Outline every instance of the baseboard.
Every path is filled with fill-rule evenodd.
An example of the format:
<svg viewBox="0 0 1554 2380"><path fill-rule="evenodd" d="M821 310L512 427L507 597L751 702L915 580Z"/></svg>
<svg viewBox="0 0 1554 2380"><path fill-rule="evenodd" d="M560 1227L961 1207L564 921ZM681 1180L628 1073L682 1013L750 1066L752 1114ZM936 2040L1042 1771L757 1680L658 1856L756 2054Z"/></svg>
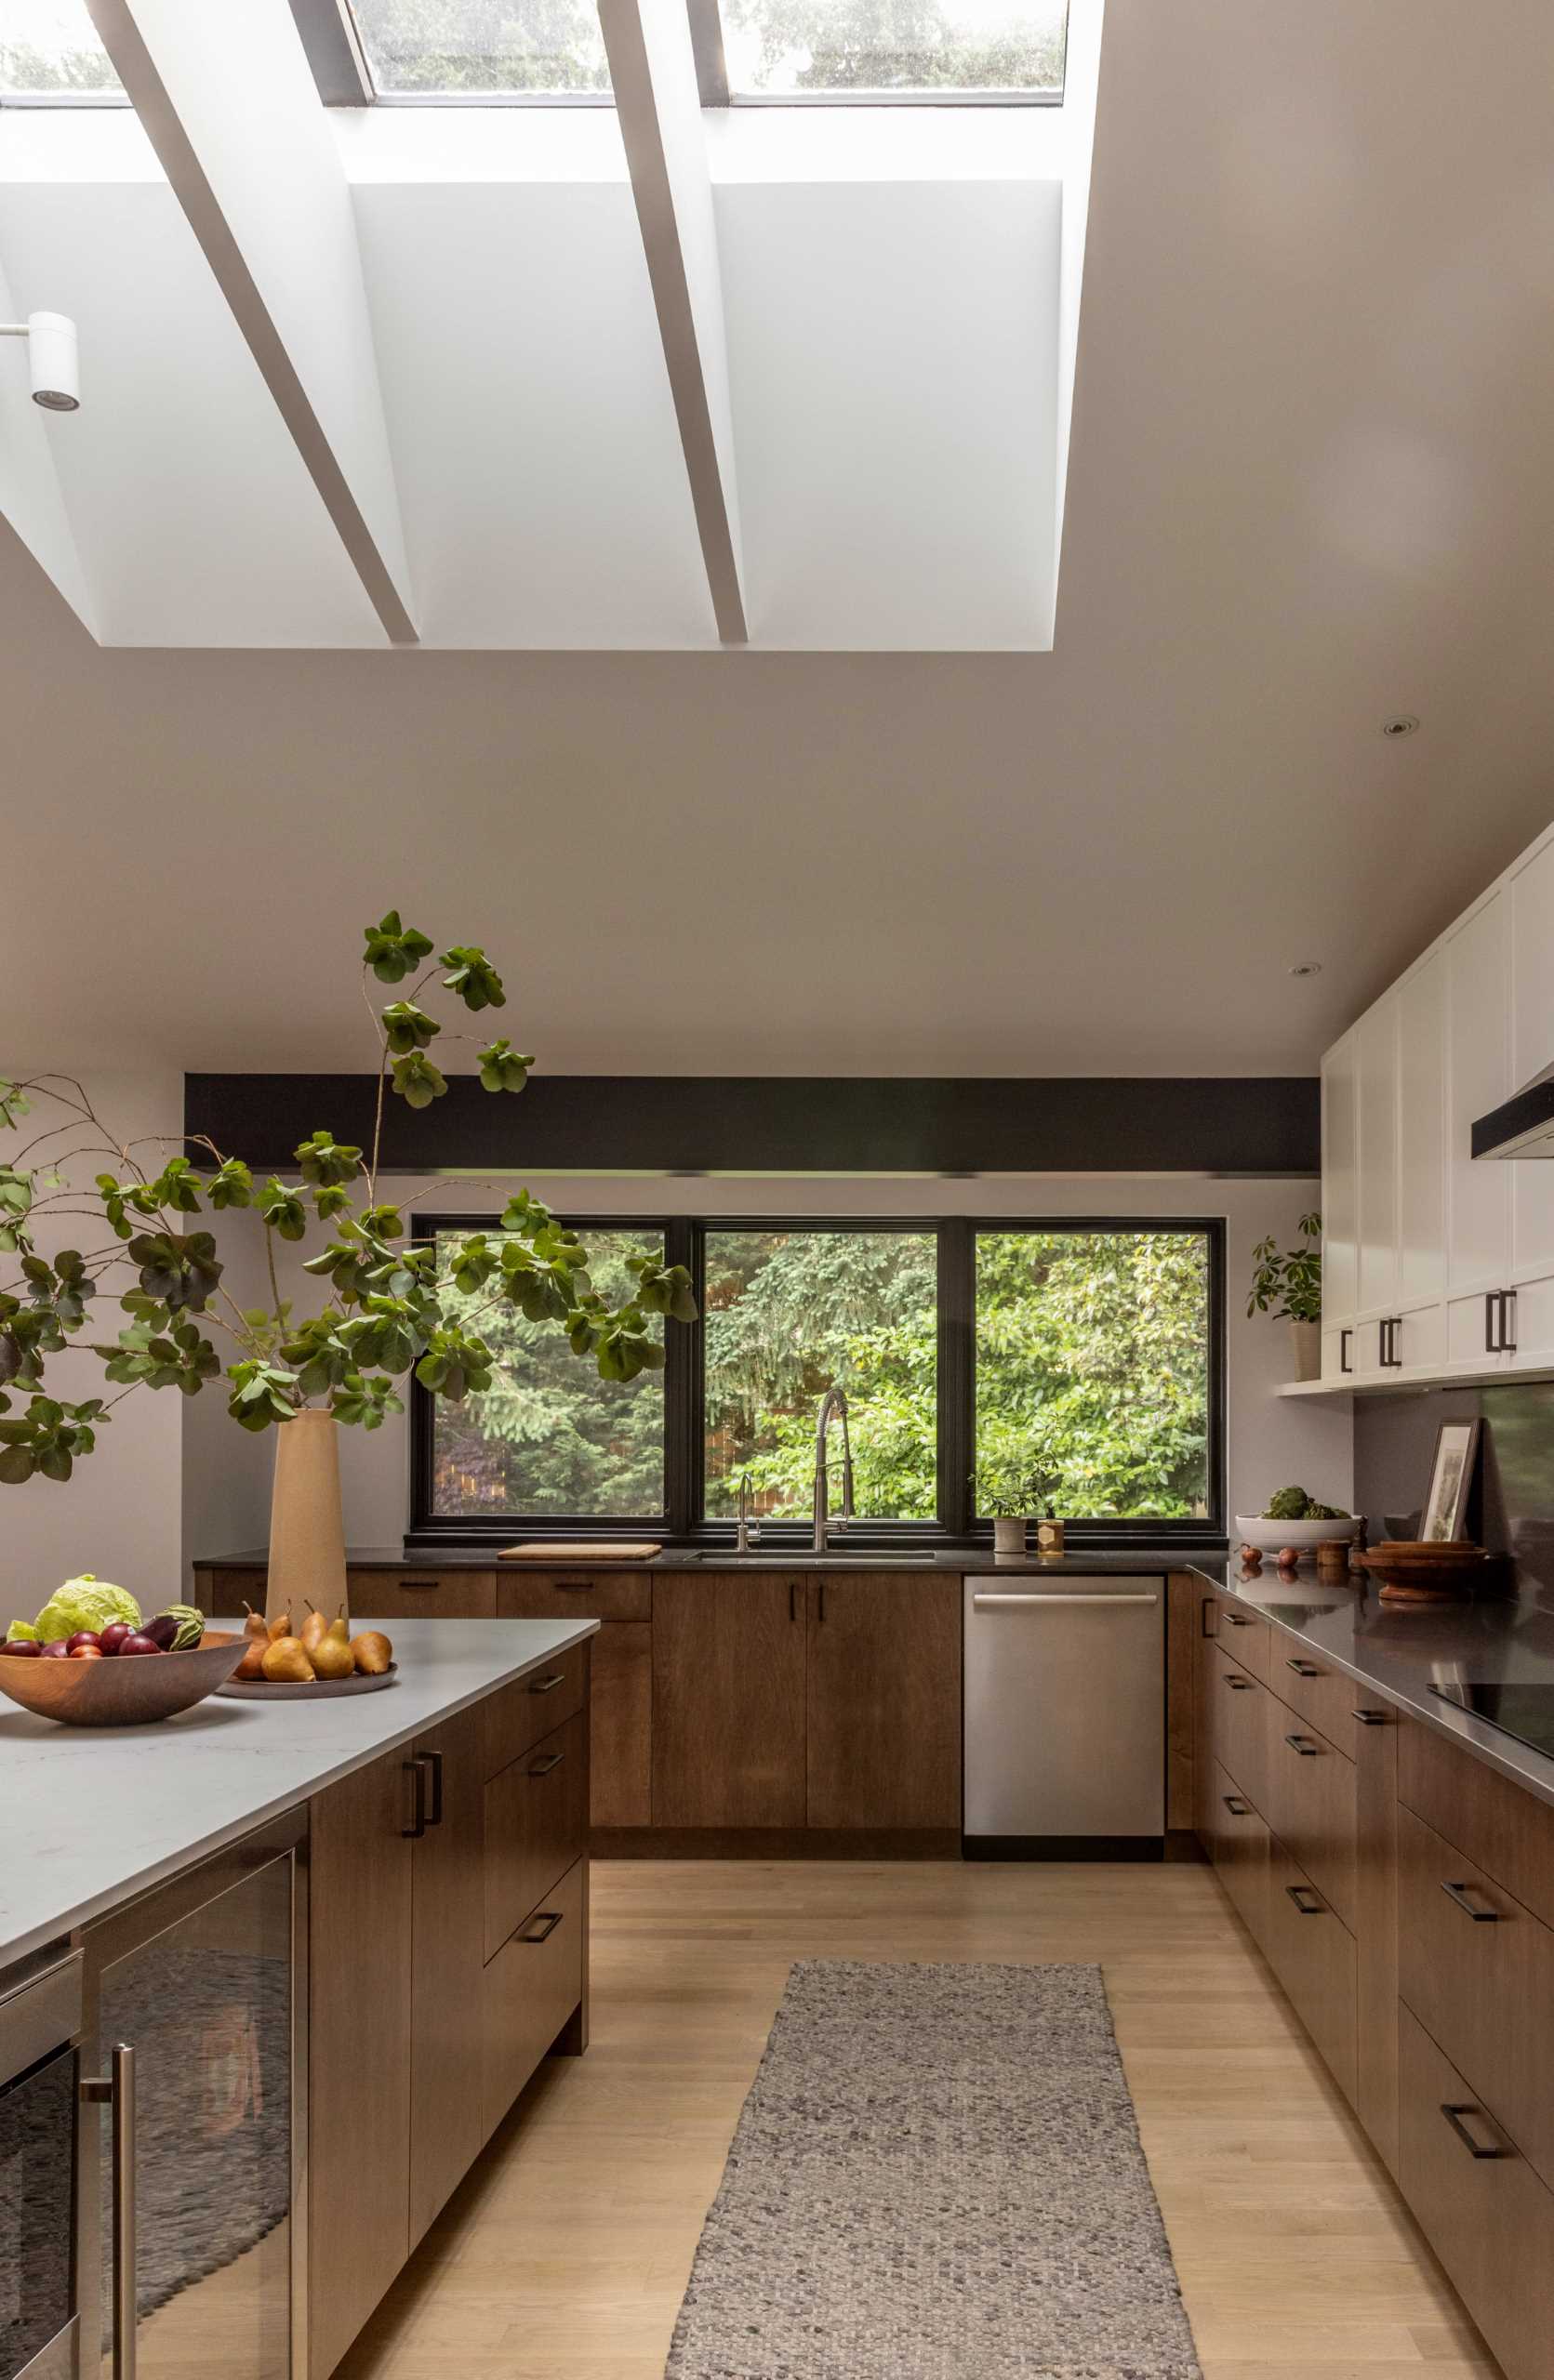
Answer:
<svg viewBox="0 0 1554 2380"><path fill-rule="evenodd" d="M967 1861L1052 1862L1115 1862L1159 1863L1164 1858L1164 1836L1077 1835L967 1835L963 1843L963 1856Z"/></svg>
<svg viewBox="0 0 1554 2380"><path fill-rule="evenodd" d="M590 1847L592 1858L614 1859L886 1860L959 1860L963 1842L958 1829L910 1830L594 1828L591 1830Z"/></svg>

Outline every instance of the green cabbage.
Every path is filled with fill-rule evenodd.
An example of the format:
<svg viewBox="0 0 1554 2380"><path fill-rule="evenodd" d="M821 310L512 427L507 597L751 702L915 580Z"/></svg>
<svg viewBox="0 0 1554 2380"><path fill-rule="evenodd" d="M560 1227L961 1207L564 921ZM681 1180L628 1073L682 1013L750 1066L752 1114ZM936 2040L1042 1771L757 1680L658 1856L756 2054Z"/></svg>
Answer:
<svg viewBox="0 0 1554 2380"><path fill-rule="evenodd" d="M138 1628L142 1615L137 1600L124 1588L97 1580L91 1573L65 1581L40 1612L32 1633L46 1643L66 1638L84 1631L99 1633L113 1621L122 1621Z"/></svg>
<svg viewBox="0 0 1554 2380"><path fill-rule="evenodd" d="M10 1623L7 1633L7 1642L24 1641L38 1641L38 1631L35 1626L17 1619Z"/></svg>

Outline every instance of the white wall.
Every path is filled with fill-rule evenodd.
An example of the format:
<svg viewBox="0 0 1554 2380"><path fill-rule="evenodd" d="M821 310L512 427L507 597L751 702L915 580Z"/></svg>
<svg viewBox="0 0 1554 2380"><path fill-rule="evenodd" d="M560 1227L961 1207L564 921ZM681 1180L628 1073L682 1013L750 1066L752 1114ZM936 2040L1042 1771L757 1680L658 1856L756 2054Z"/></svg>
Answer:
<svg viewBox="0 0 1554 2380"><path fill-rule="evenodd" d="M87 1570L124 1585L152 1606L177 1595L181 1573L180 1490L184 1401L175 1390L154 1394L142 1388L118 1405L100 1433L95 1452L78 1461L72 1478L62 1485L35 1477L20 1487L0 1487L0 1626L17 1617L31 1618L62 1579ZM176 1134L181 1130L182 1074L166 1070L148 1075L101 1074L84 1078L91 1099L115 1144L148 1134ZM127 1268L102 1287L79 1339L69 1350L47 1360L46 1388L71 1403L104 1393L100 1365L86 1347L90 1339L112 1344L124 1319L115 1299L133 1279ZM40 1253L73 1246L85 1253L107 1245L112 1235L100 1220L73 1215L36 1234ZM60 1117L41 1098L15 1133L0 1133L0 1155L13 1164L29 1139ZM70 1180L89 1185L99 1170L115 1170L111 1155L85 1155L70 1171ZM8 1284L16 1270L13 1261L0 1257L0 1281ZM143 1161L159 1157L152 1149L139 1152Z"/></svg>
<svg viewBox="0 0 1554 2380"><path fill-rule="evenodd" d="M1287 1326L1244 1313L1253 1244L1267 1233L1293 1240L1298 1216L1318 1200L1319 1184L1308 1179L1244 1182L1065 1176L987 1178L970 1181L879 1179L706 1180L536 1178L528 1186L559 1210L602 1214L1025 1215L1224 1216L1228 1225L1229 1471L1231 1512L1261 1510L1274 1488L1297 1481L1321 1500L1348 1506L1352 1495L1352 1434L1348 1410L1319 1400L1280 1401L1272 1392L1293 1370ZM246 1436L226 1420L219 1399L207 1394L185 1407L185 1559L264 1544L272 1438ZM342 1477L348 1544L397 1547L408 1516L408 1418L372 1433L342 1431ZM436 1212L492 1212L507 1191L452 1180L435 1183L419 1204ZM232 1218L222 1234L224 1253L246 1225L252 1264L253 1219ZM419 1180L384 1181L381 1195L402 1198L427 1186ZM286 1293L303 1295L317 1286L296 1272L291 1250Z"/></svg>

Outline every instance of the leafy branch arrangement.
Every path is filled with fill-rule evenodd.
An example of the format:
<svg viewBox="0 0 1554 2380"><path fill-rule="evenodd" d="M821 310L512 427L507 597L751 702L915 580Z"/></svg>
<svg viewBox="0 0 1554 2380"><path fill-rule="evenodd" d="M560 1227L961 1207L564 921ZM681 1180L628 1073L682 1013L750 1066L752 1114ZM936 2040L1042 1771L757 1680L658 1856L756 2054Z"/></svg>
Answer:
<svg viewBox="0 0 1554 2380"><path fill-rule="evenodd" d="M1027 1473L997 1473L983 1478L976 1501L979 1510L994 1519L1025 1519L1051 1513L1055 1483L1045 1474L1033 1469Z"/></svg>
<svg viewBox="0 0 1554 2380"><path fill-rule="evenodd" d="M1255 1271L1247 1308L1248 1316L1275 1308L1275 1317L1299 1322L1319 1322L1322 1315L1322 1258L1320 1245L1322 1220L1314 1210L1300 1217L1298 1229L1305 1244L1288 1251L1279 1251L1272 1236L1266 1237L1254 1248Z"/></svg>
<svg viewBox="0 0 1554 2380"><path fill-rule="evenodd" d="M525 1189L509 1198L496 1235L474 1234L448 1250L405 1241L402 1208L378 1200L378 1177L387 1097L421 1109L447 1091L446 1079L430 1053L445 1027L421 1001L434 983L472 1015L506 1005L502 981L479 947L455 945L442 951L392 909L365 937L362 984L380 1047L371 1156L319 1129L295 1149L299 1181L256 1181L249 1166L203 1138L113 1143L81 1083L53 1073L0 1086L0 1127L17 1130L37 1100L64 1113L0 1165L0 1253L19 1259L20 1276L0 1286L0 1484L68 1479L114 1405L141 1386L193 1395L219 1377L232 1418L249 1432L285 1423L314 1402L343 1422L373 1429L405 1408L397 1388L410 1372L428 1390L453 1402L490 1386L496 1359L476 1326L504 1305L564 1332L574 1355L592 1356L602 1379L626 1382L665 1361L650 1318L696 1319L688 1272L643 1253L627 1260L636 1285L628 1302L613 1308L591 1286L587 1247ZM113 1345L88 1342L119 1395L68 1403L45 1392L46 1359L71 1347L102 1284L128 1271L135 1280L117 1301L126 1319ZM272 1298L269 1306L241 1309L224 1289L215 1235L186 1219L250 1209L262 1227ZM302 1319L279 1291L274 1242L300 1243L316 1224L330 1235L302 1268L327 1287L326 1302ZM521 1092L534 1061L499 1037L474 1051L482 1088L494 1094ZM107 1227L106 1245L40 1256L33 1230L81 1215ZM91 1193L74 1186L75 1160L108 1157ZM414 976L407 992L379 1006L374 984L396 986ZM150 1170L136 1150L175 1150Z"/></svg>

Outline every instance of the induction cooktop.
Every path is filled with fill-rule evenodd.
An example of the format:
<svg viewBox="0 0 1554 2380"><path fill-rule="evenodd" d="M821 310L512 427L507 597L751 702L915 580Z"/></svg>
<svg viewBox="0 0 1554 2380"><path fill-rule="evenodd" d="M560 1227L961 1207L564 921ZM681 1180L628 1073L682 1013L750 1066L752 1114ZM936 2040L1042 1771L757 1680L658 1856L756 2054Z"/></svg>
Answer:
<svg viewBox="0 0 1554 2380"><path fill-rule="evenodd" d="M1459 1684L1432 1684L1430 1691L1467 1712L1484 1721L1540 1752L1554 1757L1554 1682L1469 1682Z"/></svg>

